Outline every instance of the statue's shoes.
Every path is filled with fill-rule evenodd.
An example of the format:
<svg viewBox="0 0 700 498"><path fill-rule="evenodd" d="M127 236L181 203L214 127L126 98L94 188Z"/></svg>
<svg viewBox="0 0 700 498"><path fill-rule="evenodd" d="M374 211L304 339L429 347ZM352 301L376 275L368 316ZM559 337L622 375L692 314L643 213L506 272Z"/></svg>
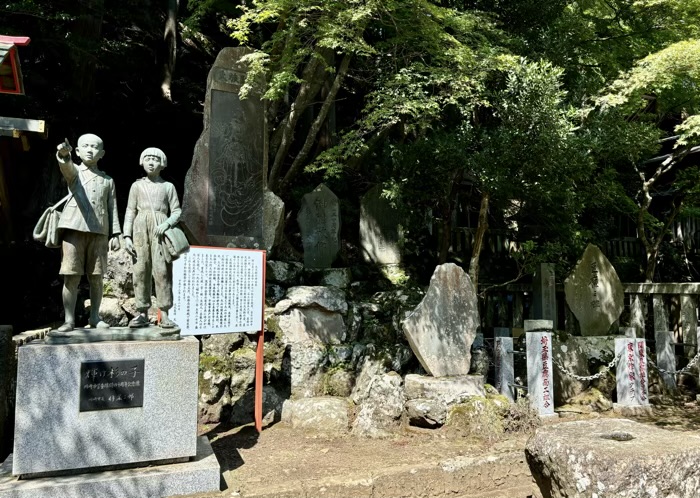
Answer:
<svg viewBox="0 0 700 498"><path fill-rule="evenodd" d="M102 320L99 320L97 323L91 322L89 324L91 328L105 329L110 327L110 325Z"/></svg>
<svg viewBox="0 0 700 498"><path fill-rule="evenodd" d="M57 329L58 332L69 332L73 330L74 330L74 324L70 323L71 322L66 322Z"/></svg>
<svg viewBox="0 0 700 498"><path fill-rule="evenodd" d="M177 327L176 323L169 319L169 318L165 318L160 320L159 326L162 328L173 328Z"/></svg>
<svg viewBox="0 0 700 498"><path fill-rule="evenodd" d="M146 318L141 315L137 315L136 317L132 319L129 323L129 327L132 328L138 328L147 327L149 326L149 322Z"/></svg>

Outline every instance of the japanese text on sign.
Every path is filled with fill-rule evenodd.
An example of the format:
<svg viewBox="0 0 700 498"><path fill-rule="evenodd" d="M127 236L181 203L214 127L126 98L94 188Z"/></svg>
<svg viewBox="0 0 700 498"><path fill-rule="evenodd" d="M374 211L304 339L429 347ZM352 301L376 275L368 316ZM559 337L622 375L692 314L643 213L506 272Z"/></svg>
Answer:
<svg viewBox="0 0 700 498"><path fill-rule="evenodd" d="M205 247L192 247L190 251L174 262L173 269L173 277L174 305L171 313L174 321L181 326L181 335L194 335L239 332L254 332L262 329L262 309L264 297L264 275L265 255L264 251Z"/></svg>
<svg viewBox="0 0 700 498"><path fill-rule="evenodd" d="M101 361L81 362L80 393L80 411L89 411L139 407L143 406L144 376L145 359L135 360Z"/></svg>
<svg viewBox="0 0 700 498"><path fill-rule="evenodd" d="M547 336L543 336L540 341L541 345L542 376L543 388L542 392L543 394L543 406L548 409L551 405L551 398L549 378L549 368L548 364L549 358L549 341Z"/></svg>

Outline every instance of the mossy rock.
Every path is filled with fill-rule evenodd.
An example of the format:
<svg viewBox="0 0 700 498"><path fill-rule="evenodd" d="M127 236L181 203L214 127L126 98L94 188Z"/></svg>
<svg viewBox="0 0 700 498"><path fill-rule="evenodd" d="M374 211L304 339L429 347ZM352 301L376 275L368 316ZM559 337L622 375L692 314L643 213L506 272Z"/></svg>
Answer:
<svg viewBox="0 0 700 498"><path fill-rule="evenodd" d="M465 402L454 405L449 408L446 422L446 426L473 435L489 439L496 438L504 433L504 418L510 403L505 397L500 395L478 396L470 397Z"/></svg>
<svg viewBox="0 0 700 498"><path fill-rule="evenodd" d="M199 356L199 368L200 372L210 371L216 374L222 374L231 373L231 366L227 360L218 356L214 356L203 352Z"/></svg>

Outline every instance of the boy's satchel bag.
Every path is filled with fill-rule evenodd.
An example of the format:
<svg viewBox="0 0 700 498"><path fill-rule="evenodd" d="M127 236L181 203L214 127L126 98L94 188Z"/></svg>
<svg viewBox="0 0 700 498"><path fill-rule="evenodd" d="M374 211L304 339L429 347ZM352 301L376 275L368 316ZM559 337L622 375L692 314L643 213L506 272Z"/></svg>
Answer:
<svg viewBox="0 0 700 498"><path fill-rule="evenodd" d="M61 212L58 208L72 197L72 194L69 194L56 204L46 209L39 219L33 231L33 238L38 241L44 243L47 248L57 248L61 247L61 231L58 227Z"/></svg>
<svg viewBox="0 0 700 498"><path fill-rule="evenodd" d="M177 225L165 230L161 243L163 250L164 259L169 263L178 258L183 254L189 251L190 247L189 243L182 229Z"/></svg>

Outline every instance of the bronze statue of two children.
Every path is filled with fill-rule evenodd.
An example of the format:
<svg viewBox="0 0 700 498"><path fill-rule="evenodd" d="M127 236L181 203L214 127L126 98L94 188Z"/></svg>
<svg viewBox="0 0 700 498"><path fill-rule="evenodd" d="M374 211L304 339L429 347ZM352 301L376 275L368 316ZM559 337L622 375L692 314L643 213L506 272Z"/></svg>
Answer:
<svg viewBox="0 0 700 498"><path fill-rule="evenodd" d="M85 134L79 138L76 153L83 163L75 166L71 157L72 146L66 141L58 145L56 156L60 170L66 181L71 195L60 216L58 227L62 233L60 274L65 278L62 293L65 321L57 330L67 333L76 327L75 310L79 285L82 275L86 275L90 286L91 311L88 323L91 328L109 328L108 324L101 319L99 313L103 290L103 275L107 268L107 250L119 250L121 246L119 236L121 232L117 211L114 180L98 168L98 162L105 154L103 140L93 134ZM129 323L129 327L149 327L148 311L151 306L152 279L155 283L157 305L160 312L159 326L170 330L177 327L167 314L173 305L172 262L164 256L161 242L166 230L178 223L182 211L174 185L162 179L160 173L167 165L167 158L162 150L152 147L144 150L139 158L147 176L134 182L130 190L124 222L123 236L126 250L134 259L133 277L136 306L138 313Z"/></svg>

